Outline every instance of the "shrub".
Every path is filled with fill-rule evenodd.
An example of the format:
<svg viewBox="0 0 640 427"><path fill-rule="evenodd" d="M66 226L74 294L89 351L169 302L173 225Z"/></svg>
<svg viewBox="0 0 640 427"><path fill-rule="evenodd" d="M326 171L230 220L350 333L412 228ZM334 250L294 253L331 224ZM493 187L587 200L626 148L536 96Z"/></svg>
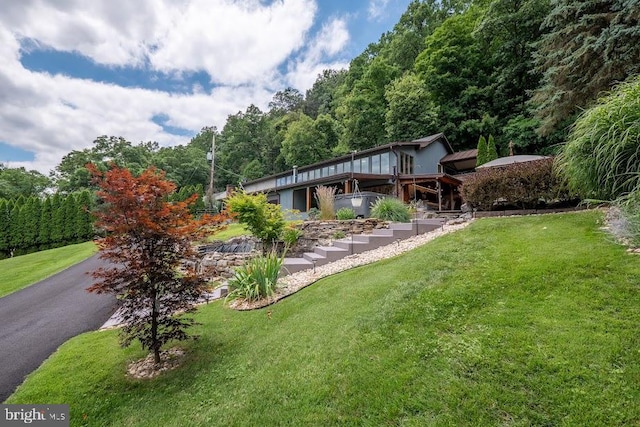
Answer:
<svg viewBox="0 0 640 427"><path fill-rule="evenodd" d="M309 209L307 213L308 219L311 220L317 220L320 216L320 211L318 208L312 207L314 208Z"/></svg>
<svg viewBox="0 0 640 427"><path fill-rule="evenodd" d="M338 230L334 232L332 238L338 240L336 239L341 239L346 237L346 233L345 232L341 230Z"/></svg>
<svg viewBox="0 0 640 427"><path fill-rule="evenodd" d="M348 220L355 219L356 215L355 211L351 208L347 207L344 207L337 210L336 214L336 218L339 220Z"/></svg>
<svg viewBox="0 0 640 427"><path fill-rule="evenodd" d="M466 202L481 210L491 210L498 201L523 208L533 208L542 200L548 201L556 199L568 200L570 196L562 180L555 172L553 166L553 159L549 158L540 160L497 167L482 169L466 179L462 188L462 196Z"/></svg>
<svg viewBox="0 0 640 427"><path fill-rule="evenodd" d="M250 195L243 191L240 191L233 194L227 201L227 210L233 215L235 215L240 223L245 225L249 231L266 245L270 245L274 240L279 239L285 224L283 213L278 205L268 203L266 195L261 193L253 195Z"/></svg>
<svg viewBox="0 0 640 427"><path fill-rule="evenodd" d="M336 187L318 186L316 190L315 195L317 201L320 209L320 219L325 220L330 220L335 218L334 198L336 191Z"/></svg>
<svg viewBox="0 0 640 427"><path fill-rule="evenodd" d="M286 228L285 228L282 234L282 238L285 243L287 247L289 247L295 244L303 234L304 233L300 230L296 228L292 227L288 227Z"/></svg>
<svg viewBox="0 0 640 427"><path fill-rule="evenodd" d="M611 200L640 188L640 75L634 79L617 87L611 94L600 99L598 104L584 112L576 121L556 161L558 167L567 176L570 187L586 197Z"/></svg>
<svg viewBox="0 0 640 427"><path fill-rule="evenodd" d="M404 222L409 222L411 218L408 206L398 199L386 197L387 198L379 198L372 204L371 211L371 216L385 221Z"/></svg>
<svg viewBox="0 0 640 427"><path fill-rule="evenodd" d="M250 260L243 265L235 269L234 276L228 281L229 289L229 293L226 299L245 299L249 301L253 301L272 296L276 290L278 276L283 262L283 257L279 257L274 251L266 255L256 257Z"/></svg>

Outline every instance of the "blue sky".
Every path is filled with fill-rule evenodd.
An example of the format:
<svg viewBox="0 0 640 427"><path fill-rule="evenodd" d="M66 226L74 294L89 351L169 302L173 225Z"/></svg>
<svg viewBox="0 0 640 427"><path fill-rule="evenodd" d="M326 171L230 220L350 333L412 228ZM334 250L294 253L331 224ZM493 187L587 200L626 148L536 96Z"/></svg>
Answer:
<svg viewBox="0 0 640 427"><path fill-rule="evenodd" d="M8 0L0 17L0 162L13 167L21 166L47 173L70 151L90 147L93 140L100 135L121 136L133 142L156 141L165 146L184 144L204 126L223 126L227 117L253 104L265 110L274 93L291 85L303 92L310 87L323 69L347 68L350 60L392 28L411 0L123 0Z"/></svg>

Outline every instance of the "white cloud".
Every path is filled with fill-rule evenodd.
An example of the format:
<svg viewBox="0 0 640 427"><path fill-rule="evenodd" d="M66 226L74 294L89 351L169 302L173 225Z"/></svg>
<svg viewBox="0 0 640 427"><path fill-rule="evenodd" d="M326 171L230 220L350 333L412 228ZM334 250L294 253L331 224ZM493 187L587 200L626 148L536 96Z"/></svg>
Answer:
<svg viewBox="0 0 640 427"><path fill-rule="evenodd" d="M302 47L306 34L312 26L317 9L315 0L280 0L266 6L259 0L193 0L189 1L159 0L94 0L86 2L77 1L12 3L9 14L0 15L0 22L14 29L15 34L27 40L35 40L39 46L67 52L76 51L100 64L112 66L143 66L148 62L152 69L168 73L205 70L217 84L240 84L265 78L293 52Z"/></svg>
<svg viewBox="0 0 640 427"><path fill-rule="evenodd" d="M9 166L24 166L46 173L57 165L64 154L91 146L93 140L100 135L122 136L133 142L156 141L162 145L185 144L190 138L168 134L151 119L159 113L167 117L166 124L196 132L208 125L223 126L228 115L244 110L252 103L265 110L275 91L291 85L303 91L310 87L323 69L348 67L347 63L336 59L349 40L346 22L336 18L324 24L318 34L311 34L317 12L315 0L276 0L267 4L260 0L55 0L22 0L6 2L0 19L0 140L36 154L34 162L10 162ZM208 92L198 84L185 80L185 86L192 89L191 93L180 94L128 87L24 69L20 61L25 46L29 49L51 49L82 54L98 64L119 67L141 67L174 75L204 70L217 85ZM295 58L283 76L278 68Z"/></svg>
<svg viewBox="0 0 640 427"><path fill-rule="evenodd" d="M349 41L349 34L347 29L346 22L342 19L333 19L329 23L325 24L313 40L309 44L308 50L302 55L300 59L291 64L287 77L290 85L302 90L311 87L321 72L326 69L337 69L348 68L348 62L342 61L336 61L326 62L324 58L329 58L341 51Z"/></svg>
<svg viewBox="0 0 640 427"><path fill-rule="evenodd" d="M376 20L380 19L384 16L389 0L370 0L368 10L368 16L370 20Z"/></svg>

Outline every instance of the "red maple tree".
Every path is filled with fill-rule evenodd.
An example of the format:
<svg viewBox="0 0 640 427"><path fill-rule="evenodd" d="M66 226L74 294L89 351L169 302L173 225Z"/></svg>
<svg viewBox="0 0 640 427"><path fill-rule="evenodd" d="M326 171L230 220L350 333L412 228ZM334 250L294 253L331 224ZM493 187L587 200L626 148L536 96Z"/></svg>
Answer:
<svg viewBox="0 0 640 427"><path fill-rule="evenodd" d="M90 292L115 294L119 301L123 324L121 335L121 344L127 347L135 338L154 354L155 364L160 363L160 348L170 340L183 340L188 338L187 328L194 324L193 318L184 315L194 311L194 305L206 291L206 281L183 260L195 257L194 242L212 229L222 227L223 216L208 216L196 221L189 211L189 206L196 201L197 194L183 202L169 202L167 197L177 189L173 183L164 179L164 172L151 167L137 177L133 176L129 170L113 165L104 173L91 163L88 167L94 182L100 189L96 195L104 202L95 210L96 226L104 232L106 237L99 240L100 258L110 261L108 265L97 270L92 274L98 281L89 288Z"/></svg>

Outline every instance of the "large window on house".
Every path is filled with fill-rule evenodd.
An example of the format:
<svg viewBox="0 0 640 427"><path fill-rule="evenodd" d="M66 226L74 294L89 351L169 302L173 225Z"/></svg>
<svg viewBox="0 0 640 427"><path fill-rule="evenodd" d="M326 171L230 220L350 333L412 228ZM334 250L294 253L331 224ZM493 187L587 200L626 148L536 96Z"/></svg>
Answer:
<svg viewBox="0 0 640 427"><path fill-rule="evenodd" d="M414 157L404 153L400 153L400 174L413 174L414 172Z"/></svg>
<svg viewBox="0 0 640 427"><path fill-rule="evenodd" d="M358 173L361 171L361 166L360 159L355 159L354 162L353 172Z"/></svg>
<svg viewBox="0 0 640 427"><path fill-rule="evenodd" d="M387 152L380 155L380 173L383 174L389 174L391 173L390 166L390 153Z"/></svg>
<svg viewBox="0 0 640 427"><path fill-rule="evenodd" d="M380 155L373 155L375 156L371 156L371 173L375 174L379 174L381 173L380 168Z"/></svg>
<svg viewBox="0 0 640 427"><path fill-rule="evenodd" d="M360 159L361 166L360 167L362 173L370 173L369 157L365 157Z"/></svg>

